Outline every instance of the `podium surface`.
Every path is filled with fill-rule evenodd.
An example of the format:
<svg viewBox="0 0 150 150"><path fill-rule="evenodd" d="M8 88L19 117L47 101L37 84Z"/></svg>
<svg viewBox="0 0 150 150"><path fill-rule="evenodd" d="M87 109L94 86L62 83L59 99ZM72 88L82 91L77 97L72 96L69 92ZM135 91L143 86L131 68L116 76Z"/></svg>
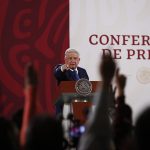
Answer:
<svg viewBox="0 0 150 150"><path fill-rule="evenodd" d="M60 89L61 93L76 93L76 91L75 87L76 81L62 81L60 85ZM90 93L95 93L98 85L99 84L100 86L102 82L100 81L90 81L92 85L92 92Z"/></svg>
<svg viewBox="0 0 150 150"><path fill-rule="evenodd" d="M76 119L80 120L81 123L84 124L86 120L86 113L87 109L91 108L92 104L92 100L97 90L97 86L101 86L102 81L90 81L92 85L92 89L90 94L88 95L84 95L86 96L81 95L78 93L77 92L75 87L76 83L76 81L62 81L60 85L60 90L62 95L62 99L66 105L67 103L70 107L70 110L73 114L75 118Z"/></svg>

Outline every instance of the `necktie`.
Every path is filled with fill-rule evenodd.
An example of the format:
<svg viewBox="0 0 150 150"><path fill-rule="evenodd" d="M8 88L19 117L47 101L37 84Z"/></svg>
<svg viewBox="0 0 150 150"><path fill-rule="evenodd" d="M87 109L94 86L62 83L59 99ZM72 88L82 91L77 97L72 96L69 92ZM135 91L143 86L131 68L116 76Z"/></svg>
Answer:
<svg viewBox="0 0 150 150"><path fill-rule="evenodd" d="M74 79L76 81L80 79L78 74L76 70L73 71Z"/></svg>

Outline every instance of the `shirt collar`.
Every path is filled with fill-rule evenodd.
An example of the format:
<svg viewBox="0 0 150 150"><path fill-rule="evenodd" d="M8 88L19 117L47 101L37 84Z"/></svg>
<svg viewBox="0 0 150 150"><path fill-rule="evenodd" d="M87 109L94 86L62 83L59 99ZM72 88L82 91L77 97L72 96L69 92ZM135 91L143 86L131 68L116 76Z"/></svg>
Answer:
<svg viewBox="0 0 150 150"><path fill-rule="evenodd" d="M74 71L75 70L78 74L78 71L76 67L74 70L72 69L69 70Z"/></svg>

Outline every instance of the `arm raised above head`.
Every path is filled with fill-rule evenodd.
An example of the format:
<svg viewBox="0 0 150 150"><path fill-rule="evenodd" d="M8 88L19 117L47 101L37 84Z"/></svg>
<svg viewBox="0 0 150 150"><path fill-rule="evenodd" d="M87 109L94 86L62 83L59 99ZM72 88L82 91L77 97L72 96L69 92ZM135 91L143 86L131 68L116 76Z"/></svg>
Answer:
<svg viewBox="0 0 150 150"><path fill-rule="evenodd" d="M110 100L113 99L110 92L110 87L112 79L113 79L116 67L116 64L112 58L113 57L107 56L103 56L102 59L102 61L99 66L99 72L102 77L103 81L102 89L98 91L100 93L96 96L95 97L95 109L90 115L88 120L86 124L86 130L85 134L81 137L81 140L79 146L79 150L100 150L98 149L105 150L109 150L113 149L112 144L112 138L111 131L110 122L108 114L108 105Z"/></svg>
<svg viewBox="0 0 150 150"><path fill-rule="evenodd" d="M22 123L21 131L20 136L20 143L22 147L23 147L26 141L26 132L30 121L34 114L36 113L37 109L36 110L37 103L36 99L37 85L37 73L34 68L32 63L28 63L30 64L27 64L25 72L25 90L24 88L25 98L24 109Z"/></svg>

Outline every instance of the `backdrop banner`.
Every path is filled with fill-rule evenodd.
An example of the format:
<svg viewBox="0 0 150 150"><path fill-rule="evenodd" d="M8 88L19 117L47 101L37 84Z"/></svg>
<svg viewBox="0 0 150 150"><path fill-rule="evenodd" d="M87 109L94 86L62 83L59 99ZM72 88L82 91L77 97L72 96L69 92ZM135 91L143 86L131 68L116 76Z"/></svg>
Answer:
<svg viewBox="0 0 150 150"><path fill-rule="evenodd" d="M1 71L0 76L0 114L7 117L11 117L17 110L23 108L24 100L24 70L27 63L31 61L37 69L38 75L38 90L37 94L41 109L47 112L54 113L54 105L55 101L58 96L57 83L54 77L53 72L54 66L59 63L63 62L65 48L66 50L69 46L69 0L40 0L36 1L32 0L0 0L0 8L1 12L0 23L0 67Z"/></svg>
<svg viewBox="0 0 150 150"><path fill-rule="evenodd" d="M150 1L146 0L120 0L83 0L70 0L70 46L74 48L78 49L81 55L81 60L80 65L87 69L91 81L92 80L101 80L98 73L98 65L100 61L100 55L111 52L115 60L116 60L121 73L125 74L127 76L126 99L133 109L133 117L135 118L138 113L146 106L150 104L150 91L149 93L150 85L150 32L149 28L150 24L150 17L149 13L150 7Z"/></svg>

